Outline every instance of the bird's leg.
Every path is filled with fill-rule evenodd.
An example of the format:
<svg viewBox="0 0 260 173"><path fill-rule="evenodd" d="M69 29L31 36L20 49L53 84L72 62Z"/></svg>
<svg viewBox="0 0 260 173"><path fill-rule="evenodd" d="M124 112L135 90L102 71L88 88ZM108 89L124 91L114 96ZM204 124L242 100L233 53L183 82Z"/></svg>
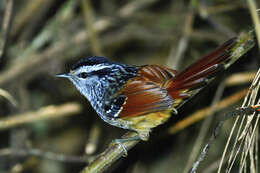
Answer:
<svg viewBox="0 0 260 173"><path fill-rule="evenodd" d="M132 137L124 138L116 139L112 141L111 145L117 144L120 145L120 148L121 146L124 152L123 157L126 157L127 155L127 150L124 144L123 144L124 142L135 141L141 141L139 140L147 141L149 138L149 132L151 131L137 131L137 135Z"/></svg>
<svg viewBox="0 0 260 173"><path fill-rule="evenodd" d="M123 150L124 152L123 157L126 157L127 155L127 150L124 144L123 144L124 142L133 141L139 141L141 139L139 135L137 133L137 135L132 137L126 138L122 138L113 140L111 144L112 145L116 144L120 145L120 146Z"/></svg>
<svg viewBox="0 0 260 173"><path fill-rule="evenodd" d="M172 111L176 116L178 113L177 109L173 108Z"/></svg>

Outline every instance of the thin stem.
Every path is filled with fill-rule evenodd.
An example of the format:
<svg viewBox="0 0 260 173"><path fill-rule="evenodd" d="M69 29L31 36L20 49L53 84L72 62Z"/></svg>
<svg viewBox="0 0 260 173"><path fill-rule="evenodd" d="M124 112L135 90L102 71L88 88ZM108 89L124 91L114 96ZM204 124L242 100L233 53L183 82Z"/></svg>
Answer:
<svg viewBox="0 0 260 173"><path fill-rule="evenodd" d="M0 119L0 131L3 130L9 129L20 125L46 119L51 119L55 118L68 116L70 115L74 115L80 112L81 110L81 106L77 103L67 103L62 105L56 106L47 106L36 111L32 112L27 112L15 115Z"/></svg>
<svg viewBox="0 0 260 173"><path fill-rule="evenodd" d="M83 156L70 156L63 154L56 153L50 152L46 152L39 149L14 149L6 148L0 150L0 157L11 156L24 157L33 156L56 161L64 162L81 163L85 163L87 158L86 158Z"/></svg>
<svg viewBox="0 0 260 173"><path fill-rule="evenodd" d="M234 111L224 115L224 116L217 125L212 134L209 140L205 146L204 147L200 155L197 160L193 165L193 166L189 172L190 173L194 173L196 172L198 167L200 163L200 162L204 160L208 152L211 145L215 140L217 136L218 135L221 128L226 120L232 117L236 116L251 115L255 113L259 113L260 111L260 106L259 106L256 108L249 106L250 107L242 108L238 108L238 109Z"/></svg>
<svg viewBox="0 0 260 173"><path fill-rule="evenodd" d="M2 26L2 32L0 36L0 62L1 60L5 50L7 40L9 31L9 29L11 21L13 8L13 0L8 0L4 16Z"/></svg>
<svg viewBox="0 0 260 173"><path fill-rule="evenodd" d="M100 154L98 158L97 158L81 171L81 173L92 173L103 172L117 160L121 157L124 156L125 152L121 145L117 144L112 142L111 144L104 152ZM135 140L130 140L132 141L128 141L122 142L122 143L127 151L128 151L136 145L139 141ZM123 138L130 138L136 136L136 133L134 132L129 132L124 135Z"/></svg>
<svg viewBox="0 0 260 173"><path fill-rule="evenodd" d="M260 49L260 23L259 12L257 10L256 4L254 0L247 0L251 15L253 20L256 33L258 40L258 45Z"/></svg>

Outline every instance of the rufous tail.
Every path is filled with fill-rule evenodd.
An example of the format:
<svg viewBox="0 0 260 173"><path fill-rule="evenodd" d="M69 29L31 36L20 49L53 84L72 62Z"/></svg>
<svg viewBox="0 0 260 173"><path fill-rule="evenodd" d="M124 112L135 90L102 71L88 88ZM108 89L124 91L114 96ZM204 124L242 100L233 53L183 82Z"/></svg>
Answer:
<svg viewBox="0 0 260 173"><path fill-rule="evenodd" d="M176 74L176 76L171 80L167 82L166 87L167 91L172 97L175 101L174 107L177 108L194 95L201 89L206 85L221 71L227 68L232 64L255 45L255 34L252 30L246 34L240 37L230 39L217 49L191 65L184 70Z"/></svg>

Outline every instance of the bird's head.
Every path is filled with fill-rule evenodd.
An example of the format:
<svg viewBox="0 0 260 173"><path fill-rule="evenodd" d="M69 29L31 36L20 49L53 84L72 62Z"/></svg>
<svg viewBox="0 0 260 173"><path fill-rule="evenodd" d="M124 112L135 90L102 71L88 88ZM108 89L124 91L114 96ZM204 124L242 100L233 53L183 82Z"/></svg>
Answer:
<svg viewBox="0 0 260 173"><path fill-rule="evenodd" d="M79 91L89 99L91 99L87 96L91 93L97 93L106 89L116 90L116 88L121 88L120 85L124 84L127 80L136 75L138 69L134 66L128 66L124 64L113 62L103 57L91 57L89 58L85 58L80 60L75 64L73 66L69 73L65 73L56 75L57 77L68 78L76 87ZM95 91L93 92L93 90L97 90Z"/></svg>

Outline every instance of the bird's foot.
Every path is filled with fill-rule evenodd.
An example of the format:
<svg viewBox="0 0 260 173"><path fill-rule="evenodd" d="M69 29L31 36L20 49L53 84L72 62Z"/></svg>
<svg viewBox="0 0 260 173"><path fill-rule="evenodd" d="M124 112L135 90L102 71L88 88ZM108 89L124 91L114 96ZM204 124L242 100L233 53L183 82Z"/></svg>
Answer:
<svg viewBox="0 0 260 173"><path fill-rule="evenodd" d="M123 152L123 157L126 157L127 155L127 149L125 145L123 144L124 142L133 141L138 141L142 138L138 137L140 136L138 135L135 136L127 138L116 139L112 141L113 142L109 145L113 145L112 146L116 144L120 146L122 149L124 153Z"/></svg>

